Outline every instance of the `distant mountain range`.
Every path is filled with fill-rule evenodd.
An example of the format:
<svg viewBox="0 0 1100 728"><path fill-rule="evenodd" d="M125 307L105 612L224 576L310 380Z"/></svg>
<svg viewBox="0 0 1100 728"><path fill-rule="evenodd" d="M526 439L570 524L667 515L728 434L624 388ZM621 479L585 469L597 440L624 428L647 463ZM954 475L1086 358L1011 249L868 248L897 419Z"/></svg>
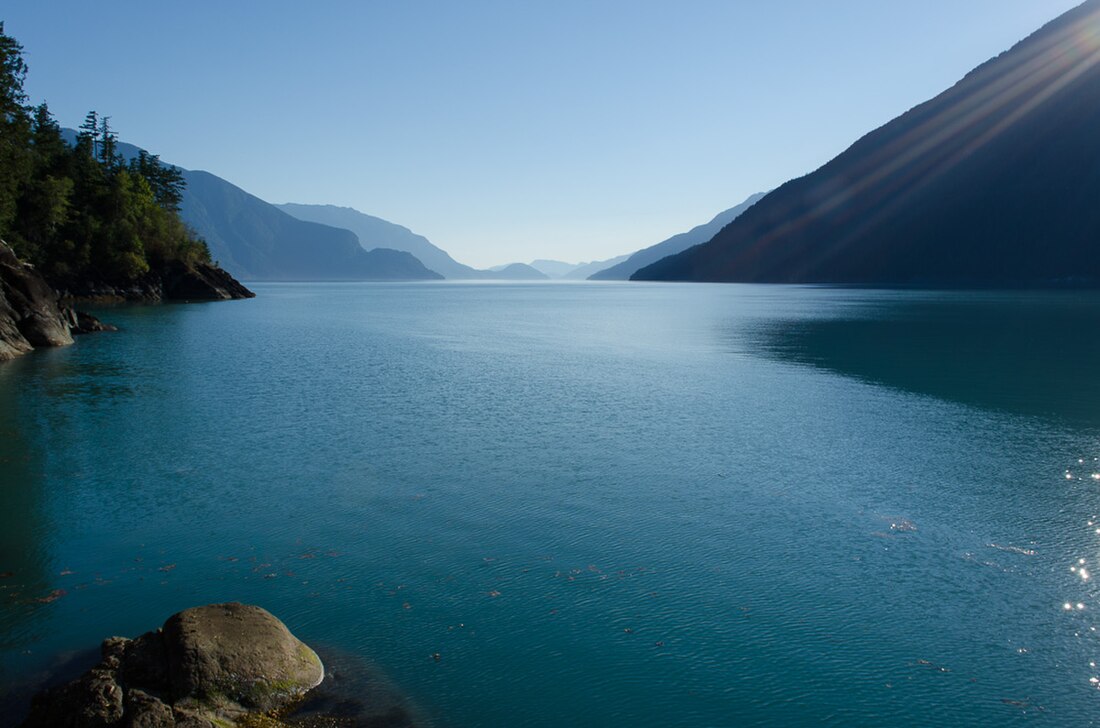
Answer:
<svg viewBox="0 0 1100 728"><path fill-rule="evenodd" d="M633 280L740 281L904 286L1001 287L1100 285L1100 39L1100 0L1089 0L1050 23L1003 54L975 69L950 89L870 133L815 172L777 188L702 245L661 260L634 273Z"/></svg>
<svg viewBox="0 0 1100 728"><path fill-rule="evenodd" d="M530 267L542 273L549 278L563 278L569 273L579 266L578 265L561 261L541 259L536 259L530 263Z"/></svg>
<svg viewBox="0 0 1100 728"><path fill-rule="evenodd" d="M584 280L590 278L591 275L604 269L613 266L626 260L629 256L629 253L604 260L581 263L563 277L568 280Z"/></svg>
<svg viewBox="0 0 1100 728"><path fill-rule="evenodd" d="M697 226L686 232L675 235L661 242L630 255L626 260L596 272L589 276L589 280L627 280L637 271L668 256L677 254L691 247L707 242L724 227L765 196L765 193L756 193L740 204L720 213L707 223Z"/></svg>
<svg viewBox="0 0 1100 728"><path fill-rule="evenodd" d="M494 272L502 272L506 268L515 273L521 272L526 268L533 268L547 278L552 278L564 280L583 280L596 271L602 271L606 267L626 260L627 255L620 255L605 261L593 261L589 263L566 263L562 261L553 261L541 260L531 261L530 265L515 263L507 265L496 265L489 269Z"/></svg>
<svg viewBox="0 0 1100 728"><path fill-rule="evenodd" d="M483 272L457 262L446 252L433 244L426 238L413 232L405 227L348 207L287 203L274 206L298 219L350 230L358 237L359 244L365 249L388 248L409 252L431 270L449 279L470 279L484 277Z"/></svg>
<svg viewBox="0 0 1100 728"><path fill-rule="evenodd" d="M206 240L212 255L224 267L245 280L421 280L442 279L441 275L429 269L408 252L383 248L364 250L355 234L348 230L300 220L284 212L220 178L207 172L183 170L187 186L181 207L182 218Z"/></svg>
<svg viewBox="0 0 1100 728"><path fill-rule="evenodd" d="M443 250L433 244L426 238L402 226L348 207L286 203L275 207L297 218L349 230L355 234L363 248L369 250L379 247L391 248L411 253L427 267L448 279L483 280L527 280L542 279L547 277L531 266L520 264L503 265L493 269L481 270L459 263Z"/></svg>

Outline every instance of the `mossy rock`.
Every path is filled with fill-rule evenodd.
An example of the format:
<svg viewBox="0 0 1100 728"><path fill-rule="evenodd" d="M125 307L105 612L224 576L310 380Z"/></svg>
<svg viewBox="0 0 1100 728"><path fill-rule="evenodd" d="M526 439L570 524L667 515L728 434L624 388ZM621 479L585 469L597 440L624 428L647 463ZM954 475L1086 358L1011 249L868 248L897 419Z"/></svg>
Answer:
<svg viewBox="0 0 1100 728"><path fill-rule="evenodd" d="M278 717L324 679L324 667L315 652L292 635L278 619L260 607L229 603L192 608L170 617L162 629L144 634L133 640L114 637L103 642L100 664L72 682L36 695L23 728L236 728L281 728L284 724Z"/></svg>
<svg viewBox="0 0 1100 728"><path fill-rule="evenodd" d="M163 628L172 692L177 700L191 699L218 704L226 699L250 711L268 712L286 706L323 681L325 670L315 652L291 634L282 622L262 608L233 602L192 608L169 617Z"/></svg>

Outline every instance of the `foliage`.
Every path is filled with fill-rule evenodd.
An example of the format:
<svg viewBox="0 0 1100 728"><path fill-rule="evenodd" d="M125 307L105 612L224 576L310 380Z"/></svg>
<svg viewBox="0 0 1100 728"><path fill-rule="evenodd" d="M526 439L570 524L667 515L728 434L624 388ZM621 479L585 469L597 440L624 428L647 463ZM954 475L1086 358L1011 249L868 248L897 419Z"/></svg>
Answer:
<svg viewBox="0 0 1100 728"><path fill-rule="evenodd" d="M73 147L66 143L46 104L31 108L22 87L27 70L19 43L5 34L0 22L0 237L10 242L17 252L55 282L90 280L112 283L131 282L149 271L178 261L189 267L210 261L208 249L183 223L178 212L185 184L179 169L162 164L157 156L143 152L127 163L118 151L117 134L110 128L110 118L93 111L86 116Z"/></svg>

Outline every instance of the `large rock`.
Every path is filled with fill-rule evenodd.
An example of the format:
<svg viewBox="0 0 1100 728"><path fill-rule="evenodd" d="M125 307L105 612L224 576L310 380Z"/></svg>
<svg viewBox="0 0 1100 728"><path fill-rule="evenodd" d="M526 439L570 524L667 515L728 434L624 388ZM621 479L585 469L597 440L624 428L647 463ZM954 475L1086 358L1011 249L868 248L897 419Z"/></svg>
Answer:
<svg viewBox="0 0 1100 728"><path fill-rule="evenodd" d="M218 701L226 698L248 709L267 711L277 709L300 696L323 681L324 670L316 653L292 635L278 619L261 608L237 603L228 603L190 609L170 617L163 628L172 691L178 700Z"/></svg>
<svg viewBox="0 0 1100 728"><path fill-rule="evenodd" d="M27 340L18 327L18 322L21 317L9 301L6 291L7 287L2 283L4 279L0 278L0 361L8 360L33 350L33 346ZM0 263L0 271L4 270Z"/></svg>
<svg viewBox="0 0 1100 728"><path fill-rule="evenodd" d="M115 637L103 642L100 663L75 681L37 694L23 728L222 728L253 722L294 703L324 680L324 668L315 652L295 637L277 618L257 606L229 603L192 608L171 616L161 629L131 640Z"/></svg>
<svg viewBox="0 0 1100 728"><path fill-rule="evenodd" d="M35 347L68 345L73 342L66 312L59 306L57 295L41 275L31 266L20 261L11 248L0 240L0 359L8 359L31 350Z"/></svg>
<svg viewBox="0 0 1100 728"><path fill-rule="evenodd" d="M91 316L60 304L58 295L44 278L30 265L21 261L7 244L0 240L0 361L10 359L40 347L64 346L73 343L72 335L114 329Z"/></svg>
<svg viewBox="0 0 1100 728"><path fill-rule="evenodd" d="M190 269L179 262L168 265L160 277L163 282L163 298L173 300L226 300L252 298L256 295L220 267L209 264L200 264Z"/></svg>

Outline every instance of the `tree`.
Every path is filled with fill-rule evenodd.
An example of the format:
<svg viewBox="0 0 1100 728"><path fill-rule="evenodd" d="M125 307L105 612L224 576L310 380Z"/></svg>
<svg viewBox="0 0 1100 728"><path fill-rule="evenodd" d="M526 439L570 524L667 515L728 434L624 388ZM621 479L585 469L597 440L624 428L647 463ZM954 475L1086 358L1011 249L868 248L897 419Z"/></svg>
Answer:
<svg viewBox="0 0 1100 728"><path fill-rule="evenodd" d="M60 126L54 119L47 104L43 102L34 108L32 115L31 142L34 154L38 158L45 169L54 174L68 173L72 152L62 135Z"/></svg>
<svg viewBox="0 0 1100 728"><path fill-rule="evenodd" d="M84 151L97 161L100 157L99 152L99 117L96 111L93 110L88 112L83 123L80 125L77 140L77 148Z"/></svg>
<svg viewBox="0 0 1100 728"><path fill-rule="evenodd" d="M117 134L110 129L110 116L103 116L100 120L97 135L99 150L98 161L110 172L122 166L122 158L118 151L117 140Z"/></svg>
<svg viewBox="0 0 1100 728"><path fill-rule="evenodd" d="M27 70L22 54L22 47L17 41L4 33L4 25L0 21L0 237L8 233L16 215L19 192L30 173L29 139L31 126L23 85Z"/></svg>
<svg viewBox="0 0 1100 728"><path fill-rule="evenodd" d="M49 266L65 253L55 249L59 231L68 218L74 182L70 175L72 152L62 137L59 125L53 120L47 105L43 103L34 109L31 132L31 173L23 187L17 203L17 213L10 232L13 243L24 257L30 258L40 265Z"/></svg>
<svg viewBox="0 0 1100 728"><path fill-rule="evenodd" d="M186 183L180 170L173 166L163 164L160 160L158 155L150 154L144 150L140 150L137 156L131 159L129 166L130 172L141 176L148 182L158 204L169 211L178 213Z"/></svg>
<svg viewBox="0 0 1100 728"><path fill-rule="evenodd" d="M22 55L22 46L13 38L4 33L4 24L0 20L0 112L6 117L18 111L25 109L26 97L22 87L28 70Z"/></svg>

